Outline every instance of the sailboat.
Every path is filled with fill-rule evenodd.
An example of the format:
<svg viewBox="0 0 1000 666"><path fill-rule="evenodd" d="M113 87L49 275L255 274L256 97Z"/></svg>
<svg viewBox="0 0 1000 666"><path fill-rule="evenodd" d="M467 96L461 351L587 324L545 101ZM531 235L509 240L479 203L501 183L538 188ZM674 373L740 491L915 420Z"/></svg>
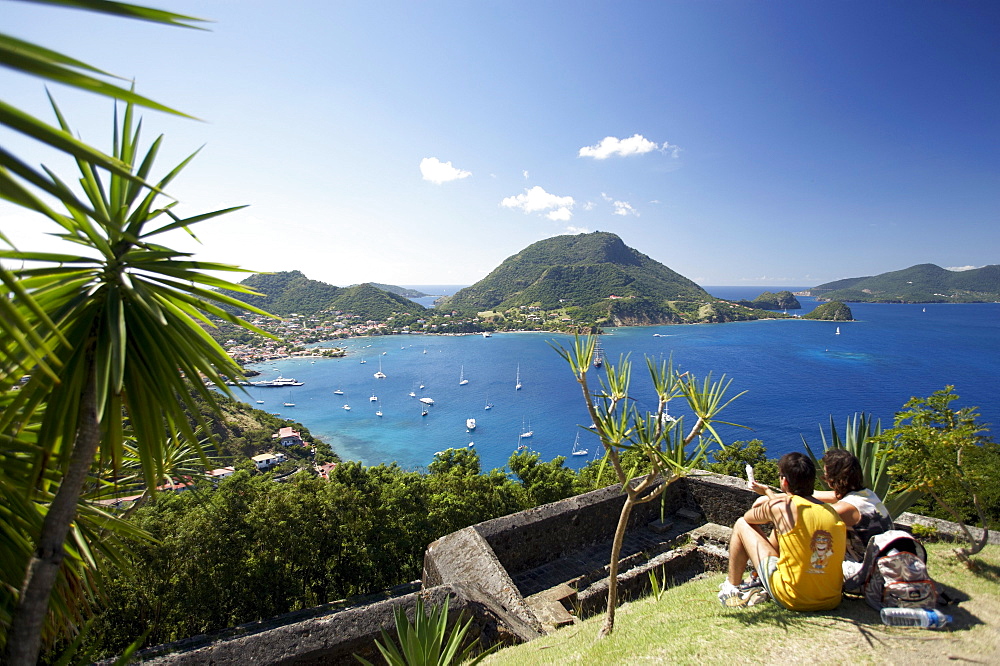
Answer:
<svg viewBox="0 0 1000 666"><path fill-rule="evenodd" d="M838 326L835 333L837 335L841 334L840 327Z"/></svg>
<svg viewBox="0 0 1000 666"><path fill-rule="evenodd" d="M516 374L516 379L515 390L519 390L523 387L522 386L520 379L519 370L519 365L518 363Z"/></svg>
<svg viewBox="0 0 1000 666"><path fill-rule="evenodd" d="M492 409L493 405L488 399L488 396L487 396L485 405L484 410L488 410Z"/></svg>
<svg viewBox="0 0 1000 666"><path fill-rule="evenodd" d="M526 430L524 428L524 423L522 423L522 433L520 434L520 438L529 438L533 436L533 432L530 428L530 421L527 427L530 429Z"/></svg>
<svg viewBox="0 0 1000 666"><path fill-rule="evenodd" d="M382 371L381 359L379 359L379 369L373 376L377 379L381 379L386 378L386 376Z"/></svg>
<svg viewBox="0 0 1000 666"><path fill-rule="evenodd" d="M603 364L603 350L601 345L598 340L595 344L593 355L593 366L596 368L600 368Z"/></svg>
<svg viewBox="0 0 1000 666"><path fill-rule="evenodd" d="M282 404L286 407L294 407L295 403L291 401L291 394L289 394L289 396L288 401L287 401Z"/></svg>
<svg viewBox="0 0 1000 666"><path fill-rule="evenodd" d="M588 449L581 449L578 447L579 439L579 433L577 433L576 438L573 445L572 455L577 456L583 456L589 453Z"/></svg>
<svg viewBox="0 0 1000 666"><path fill-rule="evenodd" d="M465 379L464 376L464 364L461 368L460 373L460 378L459 385L465 385L469 383L469 380Z"/></svg>
<svg viewBox="0 0 1000 666"><path fill-rule="evenodd" d="M383 413L381 409L380 403L378 403L377 407L378 407L376 412L374 414L378 417L382 417Z"/></svg>

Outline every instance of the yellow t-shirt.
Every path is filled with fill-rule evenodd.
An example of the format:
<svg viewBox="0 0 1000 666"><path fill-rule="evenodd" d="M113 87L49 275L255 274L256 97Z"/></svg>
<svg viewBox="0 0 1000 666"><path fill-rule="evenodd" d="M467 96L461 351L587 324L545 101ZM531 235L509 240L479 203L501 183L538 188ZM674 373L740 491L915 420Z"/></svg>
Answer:
<svg viewBox="0 0 1000 666"><path fill-rule="evenodd" d="M780 603L790 609L800 611L833 609L840 603L843 583L842 564L846 547L846 527L834 509L826 504L814 502L794 494L791 498L796 515L795 527L786 534L778 533L779 557L776 570L771 576L770 583L771 591Z"/></svg>

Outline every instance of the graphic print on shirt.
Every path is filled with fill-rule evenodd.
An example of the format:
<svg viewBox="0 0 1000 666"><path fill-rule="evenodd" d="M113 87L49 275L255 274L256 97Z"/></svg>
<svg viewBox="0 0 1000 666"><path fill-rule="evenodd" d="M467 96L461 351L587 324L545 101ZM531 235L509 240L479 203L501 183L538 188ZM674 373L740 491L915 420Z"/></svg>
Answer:
<svg viewBox="0 0 1000 666"><path fill-rule="evenodd" d="M828 562L833 553L833 537L831 533L825 530L815 530L813 534L810 545L812 552L808 573L813 574L824 574Z"/></svg>

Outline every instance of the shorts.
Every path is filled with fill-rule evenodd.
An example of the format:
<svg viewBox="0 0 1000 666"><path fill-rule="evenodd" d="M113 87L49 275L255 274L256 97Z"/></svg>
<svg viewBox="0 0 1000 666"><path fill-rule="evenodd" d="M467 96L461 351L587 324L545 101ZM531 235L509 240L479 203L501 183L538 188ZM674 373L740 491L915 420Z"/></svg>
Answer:
<svg viewBox="0 0 1000 666"><path fill-rule="evenodd" d="M757 567L757 573L766 591L775 602L781 606L785 607L774 593L771 583L771 578L777 571L778 556L774 555L769 555Z"/></svg>

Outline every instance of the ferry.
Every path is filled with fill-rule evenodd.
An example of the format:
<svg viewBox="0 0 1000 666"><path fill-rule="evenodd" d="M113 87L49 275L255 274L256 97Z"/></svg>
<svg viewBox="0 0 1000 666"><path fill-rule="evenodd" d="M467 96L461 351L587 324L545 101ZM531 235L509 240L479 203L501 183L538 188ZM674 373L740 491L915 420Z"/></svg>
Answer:
<svg viewBox="0 0 1000 666"><path fill-rule="evenodd" d="M300 382L292 378L285 378L281 376L273 380L253 382L253 385L259 387L277 387L300 386L304 385L304 382Z"/></svg>

